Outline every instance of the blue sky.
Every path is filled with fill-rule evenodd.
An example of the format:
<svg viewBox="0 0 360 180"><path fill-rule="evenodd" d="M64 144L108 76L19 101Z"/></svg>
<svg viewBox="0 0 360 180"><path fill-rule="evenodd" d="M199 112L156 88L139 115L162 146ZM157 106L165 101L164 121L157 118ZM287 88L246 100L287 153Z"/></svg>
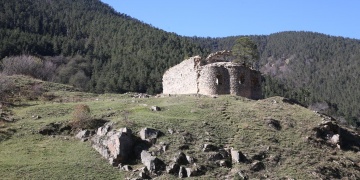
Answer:
<svg viewBox="0 0 360 180"><path fill-rule="evenodd" d="M322 33L330 35L360 39L360 0L205 0L126 0L100 0L111 6L117 11L128 15L139 20L152 25L163 30L185 36L214 37L221 37L241 35L267 35L273 33L284 31L310 31Z"/></svg>

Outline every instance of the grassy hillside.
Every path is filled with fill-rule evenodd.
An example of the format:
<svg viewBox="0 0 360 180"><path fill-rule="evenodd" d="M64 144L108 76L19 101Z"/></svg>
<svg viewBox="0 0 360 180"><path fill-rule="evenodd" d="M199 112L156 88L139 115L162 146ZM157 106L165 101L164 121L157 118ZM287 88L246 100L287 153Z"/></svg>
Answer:
<svg viewBox="0 0 360 180"><path fill-rule="evenodd" d="M260 178L281 179L285 178L308 179L348 177L354 179L360 178L360 159L356 150L343 150L323 144L318 144L308 140L315 133L312 129L322 122L323 117L316 113L296 104L289 103L279 96L256 101L234 96L220 96L216 98L205 96L196 96L190 95L163 97L134 98L132 93L124 94L107 94L99 95L76 92L63 91L55 84L48 92L54 93L57 97L50 101L38 100L24 100L6 108L6 112L16 121L12 122L1 122L0 128L0 177L11 179L122 179L135 173L124 172L111 166L90 146L90 142L81 142L72 136L66 135L44 136L37 133L40 128L52 122L66 122L70 120L74 106L81 103L88 105L94 118L115 122L117 128L127 127L138 133L142 127L151 127L161 131L165 134L157 141L169 144L169 150L158 157L164 160L171 159L178 150L178 147L185 144L189 145L189 149L183 151L197 158L200 164L204 163L204 154L201 150L201 144L210 143L222 147L232 147L241 151L250 159L262 155L261 161L265 164L266 169L256 172L249 170L249 164L245 163L233 164L232 168L218 167L209 168L201 178L206 179L223 179L228 176L232 177L237 171L242 170L251 178ZM268 117L280 121L281 130L272 129L265 121ZM162 111L152 111L148 108L154 105L159 106ZM177 179L171 175L162 175L159 179ZM172 129L176 132L170 135L167 129ZM134 165L135 169L142 165ZM275 162L274 157L278 158Z"/></svg>
<svg viewBox="0 0 360 180"><path fill-rule="evenodd" d="M47 80L71 85L89 92L104 93L145 92L151 94L162 93L161 79L164 71L188 57L198 55L205 56L212 52L225 49L232 49L235 41L239 36L219 38L183 37L173 33L169 33L142 22L127 15L120 13L98 0L64 0L54 1L32 0L0 0L0 31L0 57L2 64L1 71L6 72L13 67L23 74L25 70L31 69L29 75ZM264 36L250 36L258 46L261 56L259 63L259 68L261 72L267 75L264 91L267 97L276 95L295 99L303 104L308 105L319 103L326 103L329 108L323 112L343 118L355 126L359 125L360 113L358 106L360 95L357 89L360 85L357 79L359 75L360 50L360 40L330 36L318 33L308 32L280 32ZM22 54L36 56L35 60L25 63L25 58ZM21 56L14 59L10 56ZM22 71L19 67L25 67Z"/></svg>

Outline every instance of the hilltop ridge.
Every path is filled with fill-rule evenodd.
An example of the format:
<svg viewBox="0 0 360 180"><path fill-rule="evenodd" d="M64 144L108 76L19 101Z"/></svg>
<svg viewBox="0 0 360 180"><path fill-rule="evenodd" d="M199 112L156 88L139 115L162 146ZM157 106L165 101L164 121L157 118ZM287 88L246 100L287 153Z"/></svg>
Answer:
<svg viewBox="0 0 360 180"><path fill-rule="evenodd" d="M136 177L138 173L131 171L119 171L116 167L112 167L100 154L91 148L89 141L81 142L70 134L63 134L44 136L38 133L40 129L52 123L66 123L71 121L74 107L79 104L84 104L90 107L92 118L107 121L114 123L113 129L126 127L132 130L136 137L142 128L147 127L161 131L163 134L148 151L156 153L158 145L164 143L168 145L166 152L155 155L168 164L179 151L198 159L195 164L205 166L205 171L199 178L220 179L238 177L238 172L251 178L267 178L274 179L293 178L297 179L342 178L358 179L360 175L359 136L355 131L338 124L329 117L310 110L281 97L273 97L261 100L252 100L237 96L224 95L215 97L188 95L180 95L167 97L138 95L134 93L120 94L104 94L100 95L78 92L71 92L56 88L47 92L54 94L55 98L49 101L41 98L30 100L24 99L13 106L6 107L7 111L12 118L13 122L2 122L0 128L1 139L0 144L0 175L14 179L21 178L76 178L80 179L95 178L115 178ZM207 159L211 153L203 152L203 147L206 143L221 148L231 148L242 152L248 161L238 163L233 160L226 166L219 166L216 160ZM177 179L176 175L162 173L159 179ZM135 160L135 164L130 164L134 170L143 167L139 160ZM254 170L251 163L260 162L264 165L260 169ZM154 105L159 107L161 111L153 111L149 108Z"/></svg>

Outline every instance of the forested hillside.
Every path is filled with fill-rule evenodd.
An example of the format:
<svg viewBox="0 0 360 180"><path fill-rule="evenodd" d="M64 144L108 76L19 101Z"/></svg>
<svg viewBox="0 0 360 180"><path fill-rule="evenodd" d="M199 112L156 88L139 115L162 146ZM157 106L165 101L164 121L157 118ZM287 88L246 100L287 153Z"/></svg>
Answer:
<svg viewBox="0 0 360 180"><path fill-rule="evenodd" d="M266 97L278 95L295 99L305 105L313 105L315 109L325 109L325 112L337 116L342 116L355 123L360 116L359 101L360 103L360 92L358 89L360 85L358 78L360 75L360 40L330 36L318 33L308 32L281 32L265 36L249 36L257 43L261 56L259 63L259 69L265 76L264 92ZM212 50L224 49L231 49L235 41L239 37L213 38L190 38L195 42L201 43L204 48L208 48Z"/></svg>
<svg viewBox="0 0 360 180"><path fill-rule="evenodd" d="M52 62L56 67L55 76L47 79L53 79L58 82L74 84L82 89L100 93L105 92L120 92L133 91L153 93L161 93L161 77L165 70L187 57L203 53L200 47L194 45L187 40L175 34L166 32L143 23L126 15L115 12L113 9L97 0L11 0L0 0L0 59L5 57L26 54L41 56L42 60Z"/></svg>
<svg viewBox="0 0 360 180"><path fill-rule="evenodd" d="M151 26L124 14L118 13L110 7L97 0L0 0L0 58L2 62L2 71L9 73L21 73L45 80L53 81L73 85L84 90L98 93L109 92L120 93L130 91L153 93L160 93L162 89L161 85L162 75L168 68L191 56L198 55L204 56L211 52L226 49L230 50L238 36L219 38L183 37ZM360 40L329 36L323 34L308 32L283 32L264 36L250 36L257 45L260 52L260 59L258 67L265 75L264 90L266 97L277 95L293 98L306 105L320 105L327 113L345 117L354 124L360 116L360 93L357 89L360 85L359 77L360 63ZM26 66L26 70L13 69ZM23 56L19 55L30 55L35 57Z"/></svg>

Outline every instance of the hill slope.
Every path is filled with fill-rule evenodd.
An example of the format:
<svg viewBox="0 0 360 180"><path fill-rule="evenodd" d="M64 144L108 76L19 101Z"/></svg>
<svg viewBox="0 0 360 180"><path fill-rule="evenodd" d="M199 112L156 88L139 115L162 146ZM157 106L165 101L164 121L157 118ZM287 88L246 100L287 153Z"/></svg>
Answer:
<svg viewBox="0 0 360 180"><path fill-rule="evenodd" d="M319 102L326 102L329 107L324 112L337 116L344 116L355 125L358 121L360 114L358 107L360 92L356 89L360 85L358 80L360 67L360 40L330 36L318 33L308 32L281 32L265 36L249 36L257 43L261 56L259 63L259 68L262 73L267 75L264 90L266 97L277 95L293 98L306 105L310 105ZM214 50L223 49L231 49L235 41L239 37L213 38L191 38L196 42L200 43L205 48L209 48Z"/></svg>
<svg viewBox="0 0 360 180"><path fill-rule="evenodd" d="M66 84L71 84L81 89L97 93L110 92L124 93L129 91L144 92L153 94L162 92L161 78L166 69L178 63L187 57L195 55L206 55L210 52L226 49L231 49L237 36L222 38L183 37L160 30L124 14L118 13L113 9L97 0L79 0L75 1L65 0L56 1L50 0L45 2L40 0L11 1L1 0L0 15L0 58L15 55L28 54L39 56L44 66L47 62L49 67L55 67L52 76L43 78ZM264 89L266 97L277 95L295 99L306 105L311 105L320 102L329 108L323 111L332 115L344 117L355 126L359 121L360 113L358 108L360 100L359 82L356 78L359 76L360 40L329 36L317 33L305 32L283 32L264 36L249 36L257 43L261 56L258 69L269 76L265 78Z"/></svg>
<svg viewBox="0 0 360 180"><path fill-rule="evenodd" d="M97 152L92 149L89 142L81 142L73 137L66 135L43 136L37 133L40 128L50 123L69 121L75 105L80 104L88 105L94 118L115 122L115 128L128 127L136 134L144 127L150 127L161 131L165 134L157 140L156 146L162 143L168 144L168 150L157 156L166 163L170 163L175 155L181 151L197 159L196 164L205 166L205 173L200 177L207 179L221 179L234 177L239 171L251 178L262 178L279 179L288 178L303 179L334 178L339 179L345 177L352 179L360 179L360 160L358 154L360 146L360 137L352 131L340 126L341 132L333 132L341 135L341 150L332 144L321 134L328 131L319 131L321 122L332 122L328 117L320 115L301 106L292 103L281 97L275 97L256 101L234 96L220 96L216 98L204 96L178 96L164 97L134 98L133 94L109 94L97 95L78 92L67 92L57 88L49 92L57 95L52 101L21 101L14 107L8 107L15 122L9 123L2 123L0 127L0 134L8 136L0 141L0 176L12 179L26 178L33 179L61 178L93 179L135 177L138 173L120 171L116 168L111 167ZM203 152L201 147L205 144L212 144L218 147L233 148L242 152L248 161L239 163L234 162L228 167L219 167L215 161L209 160L209 153ZM254 162L262 162L265 169L253 170L251 167ZM159 179L176 179L176 176L164 173ZM149 109L153 104L160 107L162 111L153 111ZM142 167L138 160L131 166L135 169ZM270 118L279 124L275 127L273 123L269 123ZM167 129L172 129L175 133L169 134ZM180 150L184 145L188 145L188 149Z"/></svg>

